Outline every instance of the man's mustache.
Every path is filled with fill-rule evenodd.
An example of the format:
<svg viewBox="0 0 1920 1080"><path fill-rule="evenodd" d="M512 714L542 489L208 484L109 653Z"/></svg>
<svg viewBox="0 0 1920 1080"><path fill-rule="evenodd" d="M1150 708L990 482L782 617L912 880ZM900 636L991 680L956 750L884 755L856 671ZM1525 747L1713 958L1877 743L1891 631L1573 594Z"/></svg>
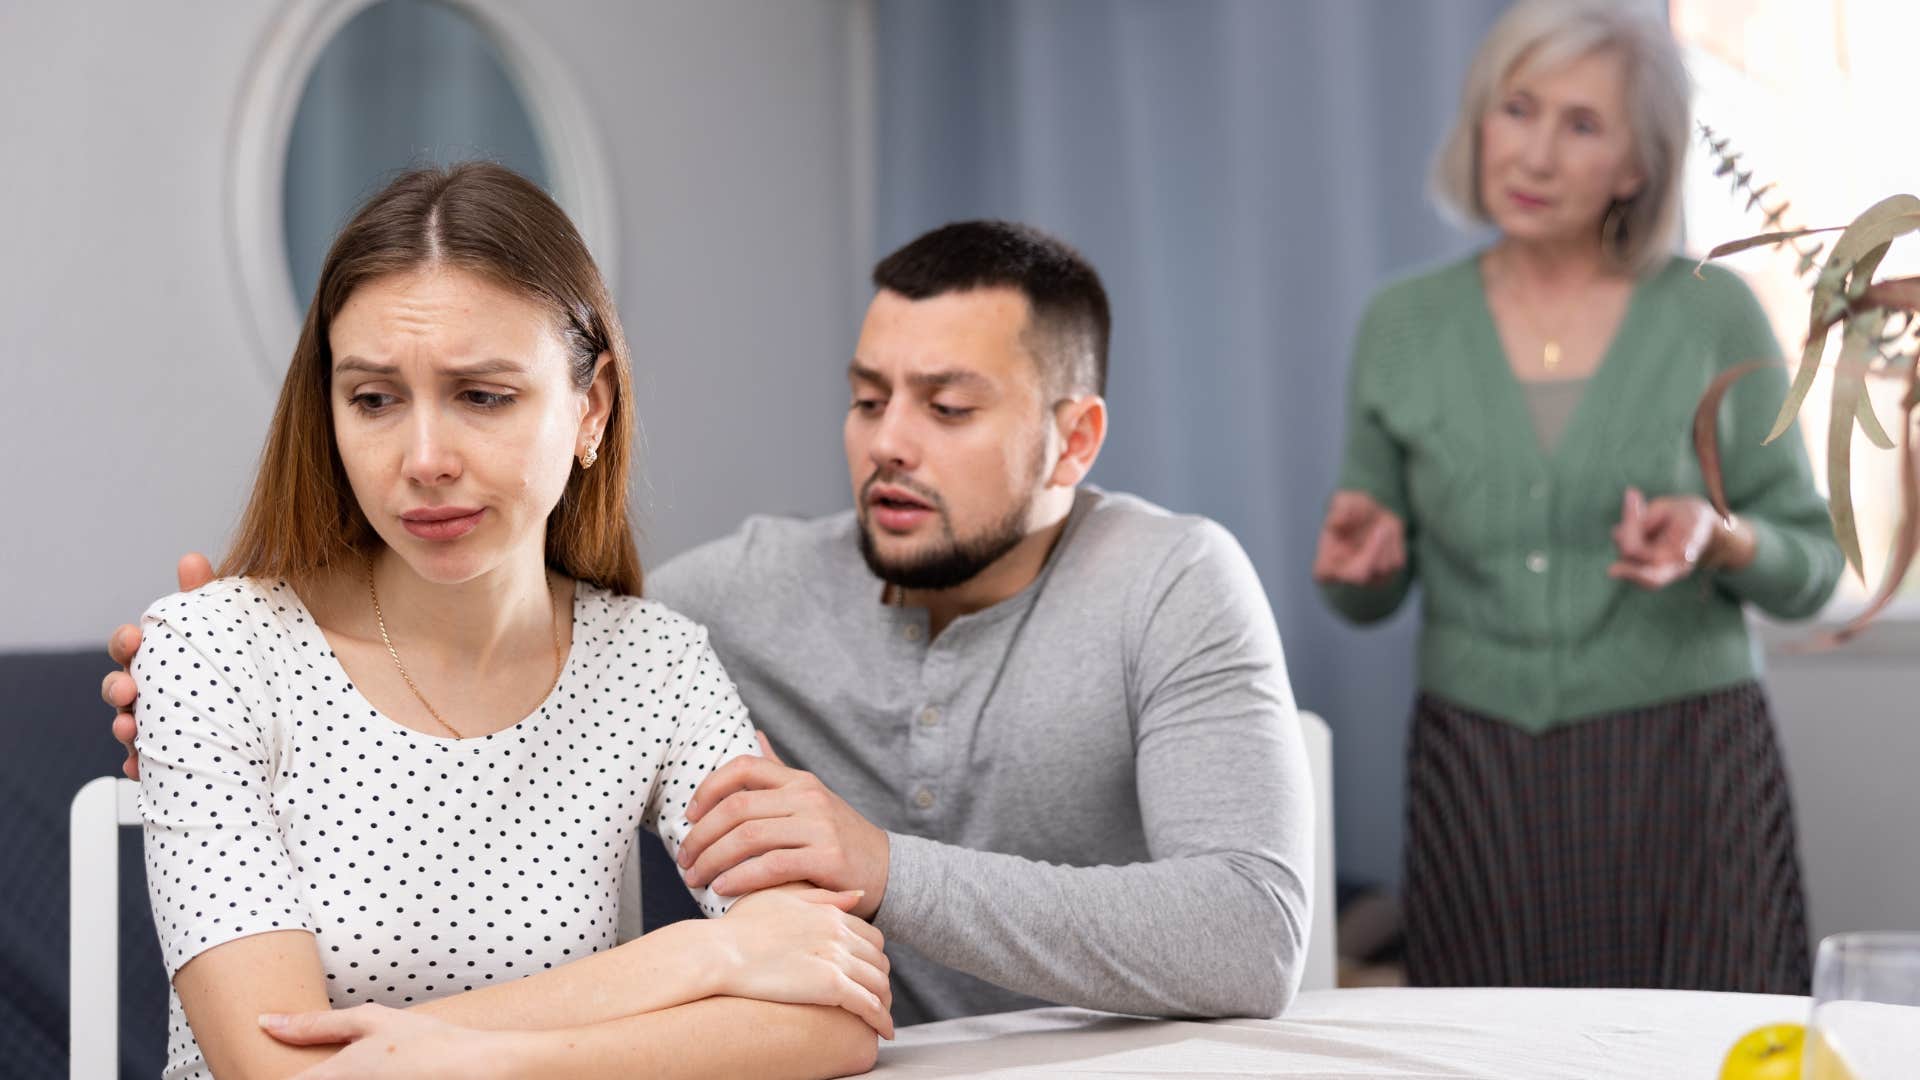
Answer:
<svg viewBox="0 0 1920 1080"><path fill-rule="evenodd" d="M903 489L926 501L931 508L944 512L944 502L935 491L907 478L886 470L877 470L862 484L859 494L859 503L863 507L867 504L871 488L879 484L885 484Z"/></svg>

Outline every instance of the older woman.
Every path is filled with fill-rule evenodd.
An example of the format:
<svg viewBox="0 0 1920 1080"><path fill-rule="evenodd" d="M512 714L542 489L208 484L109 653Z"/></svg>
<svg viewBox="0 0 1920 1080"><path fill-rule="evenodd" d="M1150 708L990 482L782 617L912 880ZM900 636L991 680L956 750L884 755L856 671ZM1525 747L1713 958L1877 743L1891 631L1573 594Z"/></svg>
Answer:
<svg viewBox="0 0 1920 1080"><path fill-rule="evenodd" d="M633 415L626 345L599 273L566 216L530 182L493 165L403 174L356 213L330 249L280 396L249 505L219 581L152 605L135 665L149 888L173 994L168 1076L346 1076L839 1075L872 1062L874 1028L888 1033L886 963L877 931L844 912L858 896L805 889L748 896L721 919L682 924L615 946L616 907L634 828L653 828L674 848L687 836L686 804L702 778L755 743L745 711L697 625L645 600L625 510ZM710 915L727 905L702 889Z"/></svg>
<svg viewBox="0 0 1920 1080"><path fill-rule="evenodd" d="M1842 570L1797 434L1760 445L1786 387L1778 369L1739 388L1722 417L1732 521L1713 514L1690 449L1690 413L1710 380L1728 366L1779 354L1754 297L1733 275L1672 257L1680 172L1689 135L1688 81L1670 34L1657 22L1610 0L1522 0L1497 23L1477 55L1435 174L1440 199L1499 235L1483 252L1385 288L1365 311L1352 364L1348 442L1314 566L1329 602L1352 621L1375 622L1397 609L1417 576L1425 594L1410 752L1406 890L1409 978L1417 984L1638 986L1805 993L1808 977L1807 934L1789 793L1742 608L1794 619L1817 611Z"/></svg>

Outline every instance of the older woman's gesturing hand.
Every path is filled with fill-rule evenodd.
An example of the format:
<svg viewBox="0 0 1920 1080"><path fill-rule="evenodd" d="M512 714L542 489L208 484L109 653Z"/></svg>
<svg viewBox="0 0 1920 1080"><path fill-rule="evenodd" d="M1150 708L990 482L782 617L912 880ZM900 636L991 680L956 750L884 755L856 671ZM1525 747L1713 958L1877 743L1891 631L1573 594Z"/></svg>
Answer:
<svg viewBox="0 0 1920 1080"><path fill-rule="evenodd" d="M1344 490L1334 493L1319 538L1313 569L1315 581L1360 586L1376 586L1390 580L1406 565L1404 525L1400 518L1364 492Z"/></svg>
<svg viewBox="0 0 1920 1080"><path fill-rule="evenodd" d="M1630 582L1645 589L1657 590L1688 576L1701 564L1736 570L1752 562L1755 541L1750 527L1738 519L1724 524L1713 507L1697 495L1659 496L1649 501L1637 488L1629 487L1623 496L1621 520L1613 529L1613 539L1621 557L1609 567L1609 577Z"/></svg>
<svg viewBox="0 0 1920 1080"><path fill-rule="evenodd" d="M840 1007L860 1017L885 1038L892 1038L890 966L880 931L846 911L859 899L859 894L787 885L752 893L739 899L723 918L708 924L723 942L726 972L722 979L723 994L759 1000Z"/></svg>

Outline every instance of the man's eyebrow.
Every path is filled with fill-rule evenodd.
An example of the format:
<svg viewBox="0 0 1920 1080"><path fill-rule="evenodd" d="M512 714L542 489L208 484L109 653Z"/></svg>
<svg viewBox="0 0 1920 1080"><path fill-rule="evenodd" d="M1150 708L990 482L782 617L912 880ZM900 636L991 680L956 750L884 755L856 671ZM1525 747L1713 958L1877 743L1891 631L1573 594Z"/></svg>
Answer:
<svg viewBox="0 0 1920 1080"><path fill-rule="evenodd" d="M947 369L938 371L907 375L906 382L917 388L931 390L952 387L987 389L991 386L990 380L977 372L961 369ZM850 379L870 383L883 388L891 388L891 380L881 372L865 366L856 359L849 365L848 374Z"/></svg>
<svg viewBox="0 0 1920 1080"><path fill-rule="evenodd" d="M909 375L907 381L917 387L936 390L947 387L956 387L964 389L988 389L991 384L987 378L976 372L959 369L947 369L939 371Z"/></svg>

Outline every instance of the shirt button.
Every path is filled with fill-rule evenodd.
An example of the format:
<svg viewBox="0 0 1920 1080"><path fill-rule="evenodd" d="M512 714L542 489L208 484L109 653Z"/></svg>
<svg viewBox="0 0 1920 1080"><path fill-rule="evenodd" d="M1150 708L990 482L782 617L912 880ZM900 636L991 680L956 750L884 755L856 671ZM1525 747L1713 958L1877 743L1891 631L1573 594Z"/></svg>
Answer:
<svg viewBox="0 0 1920 1080"><path fill-rule="evenodd" d="M920 724L924 727L934 727L940 722L940 713L936 707L928 706L921 711L918 718Z"/></svg>
<svg viewBox="0 0 1920 1080"><path fill-rule="evenodd" d="M913 797L913 802L916 807L923 810L931 808L935 802L935 795L928 789L923 787L916 792Z"/></svg>
<svg viewBox="0 0 1920 1080"><path fill-rule="evenodd" d="M1543 573L1547 570L1549 563L1547 555L1542 552L1536 551L1529 554L1526 559L1526 565L1529 570L1537 574Z"/></svg>
<svg viewBox="0 0 1920 1080"><path fill-rule="evenodd" d="M1531 485L1529 491L1530 497L1536 500L1546 498L1549 488L1545 481L1537 481Z"/></svg>
<svg viewBox="0 0 1920 1080"><path fill-rule="evenodd" d="M910 624L903 628L903 635L905 639L911 642L916 642L921 639L922 629L918 624Z"/></svg>

